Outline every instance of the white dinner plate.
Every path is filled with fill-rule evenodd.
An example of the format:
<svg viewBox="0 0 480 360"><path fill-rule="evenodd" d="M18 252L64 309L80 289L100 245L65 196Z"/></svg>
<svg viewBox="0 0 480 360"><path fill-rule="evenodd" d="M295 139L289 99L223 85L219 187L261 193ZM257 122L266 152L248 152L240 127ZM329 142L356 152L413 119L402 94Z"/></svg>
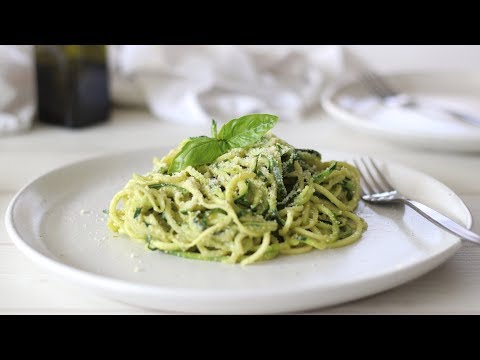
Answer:
<svg viewBox="0 0 480 360"><path fill-rule="evenodd" d="M475 152L480 151L480 126L471 125L454 118L448 116L441 112L411 110L382 104L380 100L367 91L357 79L351 78L343 80L329 88L322 96L322 104L325 110L336 119L351 128L381 139L405 145L437 150L452 151ZM437 73L411 73L384 75L386 81L400 91L413 95L429 103L465 112L480 118L480 72L439 72Z"/></svg>
<svg viewBox="0 0 480 360"><path fill-rule="evenodd" d="M152 169L152 157L166 154L167 148L139 151L91 159L60 168L43 175L22 189L11 202L6 214L6 224L9 235L20 250L32 260L65 279L91 289L107 297L138 306L155 309L197 313L269 313L298 311L340 303L366 296L391 288L424 274L449 258L462 245L459 239L439 229L408 208L388 207L374 207L361 202L357 211L368 223L368 229L359 242L347 247L292 256L285 256L248 266L232 265L187 259L145 249L143 245L122 236L118 237L106 228L107 215L103 213L115 193L122 189L133 173L145 173ZM379 160L382 169L399 190L470 227L471 215L461 199L440 182L418 171L396 164L386 164ZM323 159L350 159L352 155L322 150Z"/></svg>

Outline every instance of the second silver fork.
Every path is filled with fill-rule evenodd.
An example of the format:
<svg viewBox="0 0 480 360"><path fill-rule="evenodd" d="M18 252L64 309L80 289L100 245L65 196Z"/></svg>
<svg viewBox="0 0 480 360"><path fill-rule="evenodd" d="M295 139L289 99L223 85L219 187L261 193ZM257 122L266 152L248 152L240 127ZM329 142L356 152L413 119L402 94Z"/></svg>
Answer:
<svg viewBox="0 0 480 360"><path fill-rule="evenodd" d="M395 189L382 173L371 158L362 158L358 161L353 161L355 165L360 172L361 176L361 183L362 199L367 202L379 205L393 203L401 203L410 207L430 221L445 230L465 240L480 244L480 236L435 210L417 201L408 198Z"/></svg>
<svg viewBox="0 0 480 360"><path fill-rule="evenodd" d="M429 109L437 111L441 111L457 119L475 126L480 126L480 117L473 116L456 110L446 108L441 106L423 102L413 96L399 92L386 82L382 77L371 70L365 68L359 78L360 81L365 88L382 99L385 103L389 105L420 109Z"/></svg>

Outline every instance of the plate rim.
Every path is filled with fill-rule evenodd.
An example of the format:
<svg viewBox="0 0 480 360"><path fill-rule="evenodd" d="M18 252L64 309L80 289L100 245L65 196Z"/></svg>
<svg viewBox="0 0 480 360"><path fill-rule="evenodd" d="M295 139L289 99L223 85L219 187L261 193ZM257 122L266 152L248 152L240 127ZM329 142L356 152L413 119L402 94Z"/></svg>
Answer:
<svg viewBox="0 0 480 360"><path fill-rule="evenodd" d="M56 260L42 253L23 240L16 228L13 214L17 201L29 187L34 186L36 182L57 172L78 166L85 163L126 155L131 155L169 149L164 145L163 147L152 147L113 153L102 154L59 166L44 173L29 182L18 191L9 203L5 215L5 222L7 233L17 248L32 261L54 274L63 278L71 280L90 288L106 289L149 296L163 296L168 297L189 296L197 298L209 298L213 296L218 299L245 298L256 297L260 298L278 295L295 295L327 290L331 288L348 286L352 284L361 284L388 278L399 271L394 269L377 275L364 278L352 278L340 284L327 284L323 286L297 286L292 289L278 287L274 289L203 289L183 287L175 288L168 288L157 285L133 282L93 273ZM445 261L458 250L462 242L459 238L455 237L456 241L442 251L421 262L415 262L402 268L401 272L406 273L427 262L433 263L437 258L445 258L436 265L418 273L399 283L390 280L391 286L381 286L384 291L419 277ZM388 160L388 164L413 171L437 183L454 195L461 205L467 228L471 228L473 221L470 211L460 196L446 185L435 178L421 171L398 162ZM360 296L356 295L350 298L351 300L378 293L382 290L377 290ZM323 153L334 152L348 154L348 152L331 149L323 149ZM387 162L382 157L374 156L375 159ZM343 303L350 299L334 302ZM364 155L358 152L358 156Z"/></svg>

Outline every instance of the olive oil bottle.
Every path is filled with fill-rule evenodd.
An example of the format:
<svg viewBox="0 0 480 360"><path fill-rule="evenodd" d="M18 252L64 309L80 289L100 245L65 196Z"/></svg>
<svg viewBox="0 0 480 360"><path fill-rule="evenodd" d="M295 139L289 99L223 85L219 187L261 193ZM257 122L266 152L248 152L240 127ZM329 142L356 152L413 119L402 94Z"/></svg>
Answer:
<svg viewBox="0 0 480 360"><path fill-rule="evenodd" d="M39 121L73 128L91 125L105 121L109 118L110 110L110 100L106 45L37 45L35 47L38 117Z"/></svg>

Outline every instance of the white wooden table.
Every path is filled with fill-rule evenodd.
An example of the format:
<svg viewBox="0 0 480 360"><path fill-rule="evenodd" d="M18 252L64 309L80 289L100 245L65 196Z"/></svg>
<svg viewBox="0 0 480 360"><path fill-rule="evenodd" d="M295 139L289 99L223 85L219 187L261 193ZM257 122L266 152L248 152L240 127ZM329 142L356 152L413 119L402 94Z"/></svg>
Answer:
<svg viewBox="0 0 480 360"><path fill-rule="evenodd" d="M0 224L0 314L60 314L71 313L144 314L152 311L132 307L99 297L46 273L16 249L6 233L3 218L7 205L15 193L30 180L56 167L95 155L145 148L157 145L173 146L187 136L210 133L208 127L192 128L165 123L142 111L126 110L115 110L110 123L80 130L72 130L36 124L30 132L14 136L0 138L0 213L2 217ZM297 124L278 124L274 132L294 145L300 144L304 147L339 149L350 152L378 155L421 170L440 180L460 195L470 209L474 218L474 230L480 233L480 154L458 154L422 151L396 146L369 138L346 129L324 114L320 113L311 116L307 121ZM330 308L317 310L311 313L346 314L400 314L423 313L456 314L480 313L480 247L465 242L456 255L439 268L416 280L390 291L361 300Z"/></svg>

